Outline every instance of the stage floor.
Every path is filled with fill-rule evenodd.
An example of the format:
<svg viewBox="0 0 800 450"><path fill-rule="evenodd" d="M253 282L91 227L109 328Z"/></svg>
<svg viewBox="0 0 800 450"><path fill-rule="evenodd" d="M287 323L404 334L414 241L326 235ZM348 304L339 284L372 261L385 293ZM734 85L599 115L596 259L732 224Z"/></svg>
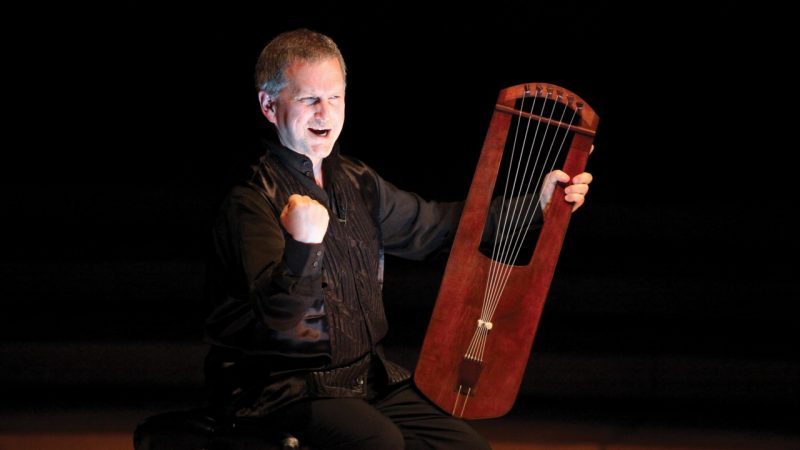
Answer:
<svg viewBox="0 0 800 450"><path fill-rule="evenodd" d="M791 428L792 417L780 416L771 424L768 411L749 426L730 417L723 419L718 416L707 415L708 411L677 419L671 414L653 414L651 410L622 409L616 408L607 414L595 407L583 409L546 407L519 407L503 418L470 422L492 443L494 450L525 450L542 449L565 450L708 449L800 450L800 434ZM132 430L143 417L181 405L154 404L148 407L116 405L101 405L73 406L62 404L43 406L17 404L13 407L0 407L0 450L132 450Z"/></svg>

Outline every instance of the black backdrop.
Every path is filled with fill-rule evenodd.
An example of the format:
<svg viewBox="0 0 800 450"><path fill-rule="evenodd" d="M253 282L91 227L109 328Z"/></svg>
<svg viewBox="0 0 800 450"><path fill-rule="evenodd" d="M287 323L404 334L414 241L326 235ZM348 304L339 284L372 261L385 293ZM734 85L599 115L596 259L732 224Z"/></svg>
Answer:
<svg viewBox="0 0 800 450"><path fill-rule="evenodd" d="M777 112L790 95L785 58L767 58L764 48L782 45L781 11L759 11L747 5L697 8L666 3L624 11L604 4L498 2L433 11L430 5L382 1L344 9L329 3L272 9L271 5L162 7L136 1L99 10L51 9L16 13L22 32L6 32L6 131L2 183L3 339L8 342L120 339L180 335L171 324L182 323L196 338L200 324L186 319L186 309L136 296L135 292L178 292L186 299L200 294L202 271L179 275L193 287L181 287L169 273L175 261L201 261L215 207L236 172L258 152L255 143L266 128L252 86L252 67L262 46L276 33L302 25L331 35L338 43L348 63L347 122L341 140L343 151L363 159L396 185L434 199L457 199L465 196L498 90L514 84L541 81L562 85L581 95L602 118L588 170L595 174L588 203L573 220L545 316L543 347L559 350L559 339L572 339L565 351L594 351L604 354L696 354L762 363L787 362L784 381L797 378L796 277L797 233L789 215L795 204L794 168L783 161L791 155L791 115ZM139 269L121 287L104 266L120 264ZM729 377L731 393L750 390L748 399L759 399L757 388L739 385L734 370ZM798 402L795 390L765 393L763 399ZM773 25L754 35L754 21ZM202 321L202 315L192 310L188 317Z"/></svg>

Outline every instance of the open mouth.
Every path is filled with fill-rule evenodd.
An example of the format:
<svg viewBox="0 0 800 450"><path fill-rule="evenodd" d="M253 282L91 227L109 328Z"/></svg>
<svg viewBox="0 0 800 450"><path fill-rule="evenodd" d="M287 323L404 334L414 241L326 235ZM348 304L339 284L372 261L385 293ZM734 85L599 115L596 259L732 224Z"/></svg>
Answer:
<svg viewBox="0 0 800 450"><path fill-rule="evenodd" d="M309 131L318 136L322 137L326 137L330 134L330 129L322 129L308 128Z"/></svg>

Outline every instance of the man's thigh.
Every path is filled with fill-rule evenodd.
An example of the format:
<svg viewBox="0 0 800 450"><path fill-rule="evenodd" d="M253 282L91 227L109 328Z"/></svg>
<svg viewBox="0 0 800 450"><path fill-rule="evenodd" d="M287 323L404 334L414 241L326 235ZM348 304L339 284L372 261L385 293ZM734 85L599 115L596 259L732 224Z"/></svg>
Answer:
<svg viewBox="0 0 800 450"><path fill-rule="evenodd" d="M281 422L284 429L297 437L303 445L309 445L315 449L378 449L401 450L405 448L401 432L392 421L367 402L359 399L315 399L292 404L274 413L274 419Z"/></svg>
<svg viewBox="0 0 800 450"><path fill-rule="evenodd" d="M432 449L443 450L447 449L470 450L490 450L490 444L463 420L455 418L444 412L425 398L412 385L405 385L376 402L374 406L400 429L404 438L406 449Z"/></svg>

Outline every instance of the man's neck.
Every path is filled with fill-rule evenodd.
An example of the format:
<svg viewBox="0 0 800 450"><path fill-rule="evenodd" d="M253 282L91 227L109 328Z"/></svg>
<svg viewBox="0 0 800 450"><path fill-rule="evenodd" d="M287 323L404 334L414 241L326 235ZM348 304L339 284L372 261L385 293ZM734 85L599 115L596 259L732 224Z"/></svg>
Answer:
<svg viewBox="0 0 800 450"><path fill-rule="evenodd" d="M324 183L322 165L322 161L321 161L317 164L312 161L313 170L314 176L316 183L319 187L323 188L324 186L323 181Z"/></svg>

